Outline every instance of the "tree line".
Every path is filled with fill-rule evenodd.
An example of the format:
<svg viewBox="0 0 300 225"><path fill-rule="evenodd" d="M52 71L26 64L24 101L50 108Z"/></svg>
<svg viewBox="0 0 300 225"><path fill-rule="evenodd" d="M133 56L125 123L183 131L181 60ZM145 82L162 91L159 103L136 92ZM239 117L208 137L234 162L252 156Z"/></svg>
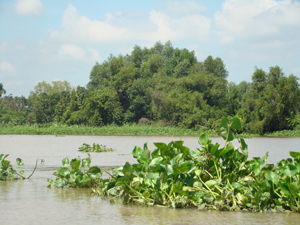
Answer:
<svg viewBox="0 0 300 225"><path fill-rule="evenodd" d="M50 84L41 81L30 93L28 98L9 95L0 98L0 123L5 124L40 124L54 122L70 125L75 124L81 124L91 126L100 126L112 124L120 125L127 123L154 124L160 126L168 125L189 128L213 129L218 127L222 117L238 115L242 120L244 129L249 132L258 133L287 129L292 129L299 124L299 98L300 94L298 78L293 75L285 76L279 66L270 67L268 72L256 68L252 76L252 82L244 81L238 84L227 81L228 72L222 59L209 56L202 62L198 61L193 50L173 48L170 40L164 44L158 42L151 48L142 48L136 45L130 55L110 56L100 64L96 63L93 67L90 74L90 80L85 87L72 88L68 81L55 81ZM0 93L5 93L2 83Z"/></svg>

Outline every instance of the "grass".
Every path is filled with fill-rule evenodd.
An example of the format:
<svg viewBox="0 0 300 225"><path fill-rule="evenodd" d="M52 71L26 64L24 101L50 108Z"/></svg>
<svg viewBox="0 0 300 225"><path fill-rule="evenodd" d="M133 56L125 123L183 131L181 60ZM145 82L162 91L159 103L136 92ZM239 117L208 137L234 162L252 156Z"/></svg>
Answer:
<svg viewBox="0 0 300 225"><path fill-rule="evenodd" d="M199 136L204 133L208 133L210 137L220 137L219 133L214 130L189 129L185 129L176 127L166 126L163 127L151 125L146 125L126 124L122 126L112 125L105 126L99 127L92 127L81 125L74 125L70 126L56 123L52 123L50 124L21 125L0 125L0 135L67 135L83 135L106 136ZM268 137L300 137L300 128L295 130L286 130L267 133L261 136ZM256 136L260 136L257 134L243 133L237 136L245 138L250 138Z"/></svg>
<svg viewBox="0 0 300 225"><path fill-rule="evenodd" d="M92 127L81 125L74 125L70 126L58 124L49 124L43 125L39 124L30 126L28 125L4 126L5 125L0 126L0 134L5 135L3 134L28 135L78 135L113 136L172 136L197 136L201 135L204 131L199 130L185 129L174 127L158 127L150 125L140 126L142 125L129 125L127 124L122 126L112 125L105 126L99 127ZM213 130L208 131L211 137L215 137L219 135Z"/></svg>

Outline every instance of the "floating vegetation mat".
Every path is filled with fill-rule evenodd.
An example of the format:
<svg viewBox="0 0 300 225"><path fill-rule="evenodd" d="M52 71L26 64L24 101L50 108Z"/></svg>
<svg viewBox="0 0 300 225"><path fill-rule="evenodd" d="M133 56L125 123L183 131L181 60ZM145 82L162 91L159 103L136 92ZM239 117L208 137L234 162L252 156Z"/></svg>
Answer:
<svg viewBox="0 0 300 225"><path fill-rule="evenodd" d="M84 144L80 147L79 146L79 151L86 152L112 152L115 150L111 148L109 148L104 145L93 143L93 145L92 146L86 143L82 143Z"/></svg>
<svg viewBox="0 0 300 225"><path fill-rule="evenodd" d="M245 211L256 212L300 212L300 152L290 152L291 158L280 160L276 166L267 163L268 154L261 158L257 157L248 160L248 147L243 138L238 138L240 146L235 148L231 142L235 137L236 131L241 131L241 123L239 118L234 118L230 122L227 118L223 118L221 128L221 134L225 142L223 146L217 143L213 145L207 134L202 134L199 139L200 149L192 150L183 145L183 141L173 141L168 144L162 143L154 143L156 148L153 152L149 150L146 143L143 148L135 147L132 154L138 163L134 164L127 163L123 166L112 170L108 179L102 179L100 167L89 167L90 158L82 160L74 159L70 162L64 158L63 163L66 167L59 168L55 173L56 181L49 180L51 186L65 187L87 186L92 187L93 194L109 198L112 202L121 200L125 204L138 204L148 206L158 206L178 208L196 207L200 210ZM88 185L84 185L86 181Z"/></svg>

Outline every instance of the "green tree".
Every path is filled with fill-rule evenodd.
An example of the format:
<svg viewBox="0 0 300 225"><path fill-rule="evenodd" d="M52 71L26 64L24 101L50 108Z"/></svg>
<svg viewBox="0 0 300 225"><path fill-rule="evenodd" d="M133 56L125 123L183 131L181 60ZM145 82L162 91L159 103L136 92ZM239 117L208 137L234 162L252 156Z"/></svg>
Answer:
<svg viewBox="0 0 300 225"><path fill-rule="evenodd" d="M3 88L3 84L1 82L0 84L0 97L4 94L6 94L6 90Z"/></svg>
<svg viewBox="0 0 300 225"><path fill-rule="evenodd" d="M48 95L48 94L44 92L36 96L34 95L30 95L28 99L29 113L27 118L29 122L38 123L48 123L53 121L55 117L55 108L60 99L60 95L57 93L51 94L53 95Z"/></svg>
<svg viewBox="0 0 300 225"><path fill-rule="evenodd" d="M101 89L89 92L89 94L86 99L84 107L82 109L83 114L87 119L87 123L94 126L105 125L114 123L116 124L120 124L122 120L122 108L120 103L118 100L118 96L116 91L110 88L104 88L106 89Z"/></svg>
<svg viewBox="0 0 300 225"><path fill-rule="evenodd" d="M42 93L45 93L51 95L55 93L60 93L63 91L71 92L72 90L73 89L68 81L52 81L51 84L48 83L44 81L43 81L41 82L40 82L34 87L34 91L32 91L31 90L30 95L34 95L36 96Z"/></svg>

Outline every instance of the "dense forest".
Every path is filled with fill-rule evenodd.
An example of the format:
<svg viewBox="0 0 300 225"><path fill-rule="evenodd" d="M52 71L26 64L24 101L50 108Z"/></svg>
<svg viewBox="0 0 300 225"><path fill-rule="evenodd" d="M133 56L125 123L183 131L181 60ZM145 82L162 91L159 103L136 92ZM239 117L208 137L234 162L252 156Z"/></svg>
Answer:
<svg viewBox="0 0 300 225"><path fill-rule="evenodd" d="M218 127L220 119L225 116L233 116L237 115L241 118L245 131L253 133L261 133L286 129L293 129L300 124L299 109L300 109L299 100L300 95L298 78L293 75L285 76L279 66L270 67L268 72L256 68L252 76L252 82L244 81L238 84L227 81L228 72L222 59L209 56L202 62L198 61L193 51L173 47L170 41L163 44L159 41L151 48L142 48L136 45L130 55L111 56L101 64L96 63L91 70L89 83L84 87L72 88L67 81L56 81L51 83L41 82L37 85L27 98L23 97L1 96L6 93L4 87L0 83L0 123L5 124L27 124L60 123L68 125L77 124L92 126L101 126L111 124L121 125L127 123L152 124L156 126L175 126L184 128L205 129L213 129Z"/></svg>

